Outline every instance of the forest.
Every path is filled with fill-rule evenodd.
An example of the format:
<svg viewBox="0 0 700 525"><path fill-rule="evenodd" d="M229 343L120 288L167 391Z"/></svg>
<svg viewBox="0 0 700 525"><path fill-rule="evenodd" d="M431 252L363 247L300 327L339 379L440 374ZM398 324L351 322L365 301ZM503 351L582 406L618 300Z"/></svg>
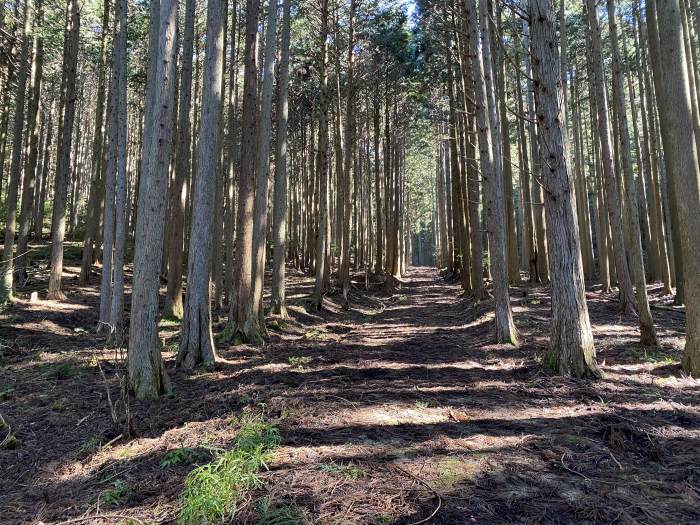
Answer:
<svg viewBox="0 0 700 525"><path fill-rule="evenodd" d="M700 524L700 0L0 0L0 366L0 524L192 525L285 524Z"/></svg>

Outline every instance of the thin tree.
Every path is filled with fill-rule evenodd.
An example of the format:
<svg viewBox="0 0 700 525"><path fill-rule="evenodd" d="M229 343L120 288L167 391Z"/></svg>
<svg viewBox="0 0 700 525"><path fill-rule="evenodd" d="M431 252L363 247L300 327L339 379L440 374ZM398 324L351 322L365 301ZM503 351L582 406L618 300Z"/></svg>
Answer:
<svg viewBox="0 0 700 525"><path fill-rule="evenodd" d="M29 75L29 54L32 40L33 0L26 0L24 7L24 21L21 39L20 60L17 76L17 89L15 99L12 152L9 181L5 202L6 207L5 228L2 262L0 269L0 304L12 300L14 263L14 249L18 193L20 184L21 168L21 156L23 144L24 118L27 80ZM0 165L0 174L4 167Z"/></svg>
<svg viewBox="0 0 700 525"><path fill-rule="evenodd" d="M625 230L623 226L621 211L621 204L616 177L614 170L606 89L600 31L595 0L586 0L586 12L590 37L592 68L594 77L591 81L597 108L597 129L600 141L604 184L605 188L605 202L612 235L615 264L619 289L621 311L628 313L634 312L635 301L626 254L624 234Z"/></svg>
<svg viewBox="0 0 700 525"><path fill-rule="evenodd" d="M60 121L57 154L53 209L52 216L50 270L48 291L47 298L52 299L63 299L64 295L61 289L61 282L63 266L63 245L65 237L66 208L68 185L71 163L70 156L76 107L77 94L76 90L78 53L79 48L80 12L79 0L68 0L66 11L66 20L63 57L61 95L62 103L62 117Z"/></svg>
<svg viewBox="0 0 700 525"><path fill-rule="evenodd" d="M272 106L275 54L277 38L277 0L270 0L267 19L267 28L263 74L263 82L261 94L260 121L258 139L255 200L254 205L253 234L253 289L249 315L257 318L258 330L265 332L264 312L262 303L263 297L264 274L266 257L266 241L268 218L268 202L270 155L270 146L272 115ZM253 324L257 321L248 319L247 323Z"/></svg>
<svg viewBox="0 0 700 525"><path fill-rule="evenodd" d="M254 191L257 129L257 65L256 56L259 15L259 0L246 0L246 33L245 38L242 134L240 161L238 204L236 223L236 255L231 294L237 299L230 304L228 334L230 340L236 342L256 342L260 340L260 334L257 316L251 317L252 281Z"/></svg>
<svg viewBox="0 0 700 525"><path fill-rule="evenodd" d="M289 80L289 59L291 15L290 10L291 0L284 0L279 71L277 107L277 133L273 221L273 236L274 240L271 309L272 313L278 315L283 319L287 317L285 279L285 263L287 248L287 227L288 199L287 190L288 176L287 172L288 152L288 102Z"/></svg>
<svg viewBox="0 0 700 525"><path fill-rule="evenodd" d="M646 277L641 236L638 193L633 171L630 135L626 112L625 95L622 79L621 65L614 0L607 0L609 30L613 60L613 102L617 109L620 144L620 152L624 177L624 188L626 193L627 213L630 229L630 244L629 249L632 272L636 285L636 302L640 328L640 340L643 345L657 345L658 343L649 304L646 287Z"/></svg>

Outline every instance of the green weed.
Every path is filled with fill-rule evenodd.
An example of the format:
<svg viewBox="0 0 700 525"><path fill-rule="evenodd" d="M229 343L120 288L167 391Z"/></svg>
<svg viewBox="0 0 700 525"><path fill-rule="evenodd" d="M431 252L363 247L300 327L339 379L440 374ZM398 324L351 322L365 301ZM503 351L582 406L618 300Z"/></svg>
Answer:
<svg viewBox="0 0 700 525"><path fill-rule="evenodd" d="M72 377L78 373L74 366L69 363L63 363L55 368L52 372L51 376L59 380L63 380L68 379Z"/></svg>
<svg viewBox="0 0 700 525"><path fill-rule="evenodd" d="M181 447L169 451L166 453L160 463L160 467L163 469L179 464L188 464L193 463L202 456L202 451L196 448L188 447Z"/></svg>
<svg viewBox="0 0 700 525"><path fill-rule="evenodd" d="M103 497L102 498L105 503L111 506L115 506L117 505L133 493L131 488L125 481L117 479L112 484L112 488L103 493Z"/></svg>
<svg viewBox="0 0 700 525"><path fill-rule="evenodd" d="M295 367L302 367L311 363L313 358L306 356L290 356L288 360L289 365Z"/></svg>
<svg viewBox="0 0 700 525"><path fill-rule="evenodd" d="M319 471L343 476L353 480L361 479L367 476L367 472L360 467L353 465L345 465L333 463L322 463L316 466Z"/></svg>
<svg viewBox="0 0 700 525"><path fill-rule="evenodd" d="M0 401L3 401L10 398L15 389L11 386L9 385L4 385L0 386Z"/></svg>
<svg viewBox="0 0 700 525"><path fill-rule="evenodd" d="M543 356L542 361L543 366L548 369L556 372L559 367L559 357L556 352L551 351L547 351Z"/></svg>
<svg viewBox="0 0 700 525"><path fill-rule="evenodd" d="M300 510L292 506L273 506L270 496L265 496L257 501L255 505L257 512L261 515L257 525L298 525L304 523L304 515Z"/></svg>
<svg viewBox="0 0 700 525"><path fill-rule="evenodd" d="M208 524L218 523L232 518L236 511L238 502L242 499L247 491L259 487L261 483L258 474L272 458L274 450L280 445L279 429L257 418L245 422L231 450L220 453L212 462L196 468L187 475L184 489L180 496L181 509L179 523L183 525Z"/></svg>
<svg viewBox="0 0 700 525"><path fill-rule="evenodd" d="M101 447L102 443L101 439L93 436L81 444L80 449L79 447L79 452L84 453L92 452L97 450Z"/></svg>

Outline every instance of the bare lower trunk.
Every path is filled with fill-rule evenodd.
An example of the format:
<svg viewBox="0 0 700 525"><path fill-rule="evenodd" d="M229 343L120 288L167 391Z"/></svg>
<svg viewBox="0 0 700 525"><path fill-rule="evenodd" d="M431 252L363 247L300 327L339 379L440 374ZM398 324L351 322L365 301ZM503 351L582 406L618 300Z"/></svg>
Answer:
<svg viewBox="0 0 700 525"><path fill-rule="evenodd" d="M550 352L560 374L596 378L601 375L596 363L592 332L586 302L573 176L570 168L567 164L566 125L563 110L563 94L561 86L561 72L556 54L554 16L551 0L532 0L530 4L530 18L532 22L532 48L537 121L540 128L539 136L542 148L546 147L548 152L548 169L543 170L543 181L547 189L545 201L549 253L552 307Z"/></svg>
<svg viewBox="0 0 700 525"><path fill-rule="evenodd" d="M40 97L42 90L42 75L44 54L43 49L43 37L41 32L35 32L32 57L32 66L30 86L30 98L28 106L27 133L29 137L24 172L20 214L20 219L16 261L16 269L21 279L26 279L26 267L29 259L28 244L35 192L36 172L39 153L40 110ZM43 19L43 11L42 0L38 0L36 6L35 22L37 26L41 26Z"/></svg>
<svg viewBox="0 0 700 525"><path fill-rule="evenodd" d="M659 98L659 115L662 128L669 180L673 182L678 195L684 195L677 203L678 209L679 229L685 274L686 310L686 343L682 363L684 370L695 377L700 376L700 259L698 239L700 228L700 175L698 171L698 154L693 137L687 133L692 124L688 75L685 65L681 34L681 20L678 0L655 0L647 2L647 18L649 22L649 39L658 38L659 33L665 36L659 42L659 53L651 58L662 61L657 65L663 73L663 81L657 94ZM658 33L654 29L658 22Z"/></svg>
<svg viewBox="0 0 700 525"><path fill-rule="evenodd" d="M176 44L177 4L176 0L161 0L151 7L151 25L157 24L152 36L150 53L149 73L146 111L147 115L141 164L142 172L139 182L138 210L135 231L134 268L128 355L128 377L130 388L137 399L153 399L170 390L171 386L160 355L161 345L158 335L158 298L160 265L153 262L160 260L162 251L165 202L167 191L168 169L171 157L172 115L175 74L174 76Z"/></svg>
<svg viewBox="0 0 700 525"><path fill-rule="evenodd" d="M493 277L495 308L496 341L500 343L518 344L518 337L513 320L509 296L506 255L505 216L503 204L503 180L499 158L500 146L493 134L496 123L496 110L494 96L487 9L485 0L479 0L479 25L477 29L476 11L473 1L467 0L465 10L469 25L470 51L472 55L472 71L475 89L476 116L479 142L481 170L484 184L490 266ZM476 44L480 35L482 46Z"/></svg>
<svg viewBox="0 0 700 525"><path fill-rule="evenodd" d="M288 207L287 184L287 151L288 95L289 73L290 21L290 0L284 0L280 65L279 66L279 86L277 106L277 143L274 196L274 221L273 230L274 244L271 311L286 319L285 264L287 248L287 215Z"/></svg>
<svg viewBox="0 0 700 525"><path fill-rule="evenodd" d="M605 189L605 201L611 229L617 279L620 293L620 307L623 312L630 313L634 311L635 300L626 255L624 228L621 213L621 204L616 177L614 170L606 90L601 46L600 29L594 0L586 0L586 8L590 35L592 67L594 75L593 84L597 108L597 128L600 139L603 176Z"/></svg>
<svg viewBox="0 0 700 525"><path fill-rule="evenodd" d="M62 95L64 102L61 123L59 127L59 140L57 153L55 186L54 191L54 204L52 217L50 271L48 291L47 298L52 299L60 299L64 298L61 288L61 282L63 267L63 245L65 237L66 207L68 184L68 179L70 172L70 158L76 102L76 87L80 21L80 11L78 0L69 0L67 7L63 62Z"/></svg>
<svg viewBox="0 0 700 525"><path fill-rule="evenodd" d="M9 181L5 201L6 210L4 244L3 248L2 263L0 267L0 304L12 299L14 263L14 249L18 193L20 184L21 168L21 152L23 145L25 98L26 86L29 73L29 57L31 37L33 10L33 0L28 0L24 7L24 23L21 47L19 58L20 62L17 78L17 88L15 100L12 152ZM0 174L1 172L4 166L0 166Z"/></svg>
<svg viewBox="0 0 700 525"><path fill-rule="evenodd" d="M257 158L256 183L253 223L253 264L252 299L246 324L253 325L257 323L259 332L265 333L264 311L262 303L266 254L266 239L268 219L268 198L270 167L270 142L272 115L273 78L275 57L277 16L277 2L270 2L268 17L261 98L260 121Z"/></svg>
<svg viewBox="0 0 700 525"><path fill-rule="evenodd" d="M190 169L190 135L191 129L190 118L192 82L195 13L196 0L187 0L185 7L185 13L183 43L180 77L178 110L177 143L174 180L170 193L170 224L167 253L168 263L167 288L164 307L164 315L179 318L183 316L182 289L182 276L185 216L185 207L187 196L187 185Z"/></svg>
<svg viewBox="0 0 700 525"><path fill-rule="evenodd" d="M194 182L194 198L192 212L192 224L188 255L188 284L177 364L190 369L199 364L208 365L213 364L216 358L211 322L210 277L210 264L212 253L211 239L214 217L212 210L214 205L219 146L222 94L224 30L222 6L222 0L207 0L207 32L203 84L201 127L197 153L197 176Z"/></svg>
<svg viewBox="0 0 700 525"><path fill-rule="evenodd" d="M236 225L236 247L237 253L234 271L234 280L231 284L235 301L231 301L227 334L233 342L256 342L260 340L260 336L257 317L250 318L252 295L253 222L255 166L257 129L257 67L256 56L259 13L259 0L246 0L245 68L243 94L243 109L241 155L239 181L239 192Z"/></svg>

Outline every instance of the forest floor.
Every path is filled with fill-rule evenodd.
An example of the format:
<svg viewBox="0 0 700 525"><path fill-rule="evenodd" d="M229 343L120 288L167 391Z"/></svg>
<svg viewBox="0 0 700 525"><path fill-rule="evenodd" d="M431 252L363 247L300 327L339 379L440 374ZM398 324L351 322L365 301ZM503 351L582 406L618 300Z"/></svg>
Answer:
<svg viewBox="0 0 700 525"><path fill-rule="evenodd" d="M555 377L542 362L549 330L550 305L546 287L513 287L514 315L524 343L518 348L491 344L491 301L475 304L461 297L459 285L442 277L435 269L412 268L391 296L357 276L348 311L340 307L338 296L328 298L326 310L319 314L310 308L311 279L290 269L290 321L270 321L270 338L264 346L219 347L220 364L188 373L174 368L178 322L162 321L163 354L175 392L154 402L128 402L128 418L119 393L120 353L104 346L104 338L94 334L99 293L97 277L85 288L66 276L67 300L62 302L20 300L0 314L0 411L16 439L0 450L0 523L175 523L186 475L196 466L211 461L212 449L232 446L243 414L260 414L279 429L281 442L255 490L244 494L232 523L402 524L527 523L700 523L700 382L683 376L678 364L683 343L683 312L654 308L661 343L659 348L641 348L635 319L620 317L614 301L592 289L588 293L598 358L606 378L595 383ZM67 274L77 273L76 260L68 256ZM109 390L117 422L113 422L107 395ZM29 286L40 287L43 269ZM8 428L0 429L0 442L8 436Z"/></svg>

